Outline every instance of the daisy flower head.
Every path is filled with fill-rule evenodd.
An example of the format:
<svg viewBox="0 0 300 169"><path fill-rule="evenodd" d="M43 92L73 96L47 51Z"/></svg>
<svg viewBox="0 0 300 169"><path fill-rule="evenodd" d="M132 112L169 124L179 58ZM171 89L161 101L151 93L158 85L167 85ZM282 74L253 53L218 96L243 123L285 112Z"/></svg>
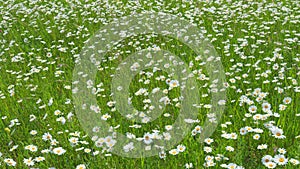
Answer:
<svg viewBox="0 0 300 169"><path fill-rule="evenodd" d="M191 163L187 163L186 162L185 167L187 169L193 168L193 164Z"/></svg>
<svg viewBox="0 0 300 169"><path fill-rule="evenodd" d="M267 149L268 145L267 147L267 144L260 144L262 145L258 145L257 149L260 150Z"/></svg>
<svg viewBox="0 0 300 169"><path fill-rule="evenodd" d="M143 140L145 144L151 144L153 140L152 139L152 134L148 133L147 133L143 136Z"/></svg>
<svg viewBox="0 0 300 169"><path fill-rule="evenodd" d="M226 150L230 152L233 152L234 150L235 149L231 146L226 146Z"/></svg>
<svg viewBox="0 0 300 169"><path fill-rule="evenodd" d="M267 163L272 162L273 161L273 157L269 155L265 155L262 159L263 160L261 160L264 165Z"/></svg>
<svg viewBox="0 0 300 169"><path fill-rule="evenodd" d="M210 147L205 146L204 149L205 152L208 153L212 152L212 148Z"/></svg>
<svg viewBox="0 0 300 169"><path fill-rule="evenodd" d="M265 164L266 167L270 169L275 168L276 168L277 164L276 166L276 163L272 162L269 162Z"/></svg>
<svg viewBox="0 0 300 169"><path fill-rule="evenodd" d="M16 166L17 163L12 159L11 158L7 158L3 160L8 166Z"/></svg>
<svg viewBox="0 0 300 169"><path fill-rule="evenodd" d="M170 87L173 88L178 87L179 86L179 82L176 80L171 80L169 84Z"/></svg>
<svg viewBox="0 0 300 169"><path fill-rule="evenodd" d="M127 144L123 147L124 152L128 152L134 149L134 145L133 142L131 142Z"/></svg>
<svg viewBox="0 0 300 169"><path fill-rule="evenodd" d="M288 161L287 157L286 159L284 155L275 155L274 159L274 163L275 162L279 165L286 165Z"/></svg>
<svg viewBox="0 0 300 169"><path fill-rule="evenodd" d="M37 133L37 131L35 130L31 130L30 133L32 135L36 135Z"/></svg>
<svg viewBox="0 0 300 169"><path fill-rule="evenodd" d="M299 165L300 164L299 160L297 160L292 158L288 161L294 165Z"/></svg>
<svg viewBox="0 0 300 169"><path fill-rule="evenodd" d="M58 148L54 148L52 151L53 153L57 155L61 155L65 153L67 151L65 150L61 147L56 147Z"/></svg>
<svg viewBox="0 0 300 169"><path fill-rule="evenodd" d="M201 133L203 129L202 128L201 126L196 126L194 130L197 132L195 133Z"/></svg>
<svg viewBox="0 0 300 169"><path fill-rule="evenodd" d="M33 166L35 164L32 158L33 157L31 157L27 159L25 158L23 159L23 163L28 166Z"/></svg>
<svg viewBox="0 0 300 169"><path fill-rule="evenodd" d="M270 104L266 102L262 104L262 108L264 109L261 109L265 112L269 112L271 109L271 104Z"/></svg>
<svg viewBox="0 0 300 169"><path fill-rule="evenodd" d="M253 139L258 140L260 139L260 135L259 134L255 134L253 137Z"/></svg>
<svg viewBox="0 0 300 169"><path fill-rule="evenodd" d="M290 104L292 100L290 97L286 97L283 99L283 103L286 104Z"/></svg>
<svg viewBox="0 0 300 169"><path fill-rule="evenodd" d="M271 131L274 137L280 139L284 139L285 137L283 134L283 130L279 128L275 127L276 128L272 128Z"/></svg>
<svg viewBox="0 0 300 169"><path fill-rule="evenodd" d="M233 163L229 163L227 166L227 169L236 169L237 165Z"/></svg>
<svg viewBox="0 0 300 169"><path fill-rule="evenodd" d="M184 145L179 145L178 144L177 149L179 152L184 152L186 148Z"/></svg>
<svg viewBox="0 0 300 169"><path fill-rule="evenodd" d="M86 169L86 166L84 164L80 164L76 166L76 169Z"/></svg>
<svg viewBox="0 0 300 169"><path fill-rule="evenodd" d="M33 159L35 160L33 161L40 162L45 160L45 158L41 156L39 156Z"/></svg>
<svg viewBox="0 0 300 169"><path fill-rule="evenodd" d="M44 133L42 137L43 140L46 141L51 140L52 139L52 135L49 133Z"/></svg>
<svg viewBox="0 0 300 169"><path fill-rule="evenodd" d="M255 105L251 105L253 106L250 106L248 110L249 110L250 113L256 113L257 111L257 107Z"/></svg>
<svg viewBox="0 0 300 169"><path fill-rule="evenodd" d="M165 159L166 157L166 153L164 151L160 151L162 152L159 152L159 156L161 159Z"/></svg>
<svg viewBox="0 0 300 169"><path fill-rule="evenodd" d="M286 152L287 151L283 148L278 148L278 150L277 151L281 154L285 154Z"/></svg>
<svg viewBox="0 0 300 169"><path fill-rule="evenodd" d="M247 134L247 132L248 132L246 128L241 128L240 130L240 134L243 135Z"/></svg>
<svg viewBox="0 0 300 169"><path fill-rule="evenodd" d="M215 156L211 156L209 155L205 157L205 161L213 161L214 157Z"/></svg>
<svg viewBox="0 0 300 169"><path fill-rule="evenodd" d="M173 149L169 151L169 154L173 155L177 155L179 153L177 149Z"/></svg>
<svg viewBox="0 0 300 169"><path fill-rule="evenodd" d="M287 105L283 104L279 104L279 111L284 111L287 107Z"/></svg>
<svg viewBox="0 0 300 169"><path fill-rule="evenodd" d="M214 142L214 140L210 138L206 138L204 141L205 143L209 145Z"/></svg>

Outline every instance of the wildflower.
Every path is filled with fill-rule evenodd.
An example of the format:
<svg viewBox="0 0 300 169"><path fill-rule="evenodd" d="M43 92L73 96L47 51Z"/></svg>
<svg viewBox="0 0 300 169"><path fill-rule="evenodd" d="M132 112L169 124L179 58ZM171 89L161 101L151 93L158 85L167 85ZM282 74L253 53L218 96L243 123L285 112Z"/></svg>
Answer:
<svg viewBox="0 0 300 169"><path fill-rule="evenodd" d="M253 137L253 139L258 140L259 140L260 136L259 134L255 134Z"/></svg>
<svg viewBox="0 0 300 169"><path fill-rule="evenodd" d="M149 144L152 143L152 134L148 133L146 133L143 138L143 140L145 144Z"/></svg>
<svg viewBox="0 0 300 169"><path fill-rule="evenodd" d="M252 113L256 113L257 109L258 108L254 105L253 105L249 107L249 112Z"/></svg>
<svg viewBox="0 0 300 169"><path fill-rule="evenodd" d="M160 151L162 152L159 152L159 156L161 159L165 159L166 157L166 153L164 151Z"/></svg>
<svg viewBox="0 0 300 169"><path fill-rule="evenodd" d="M273 157L269 155L265 155L262 159L263 160L261 160L264 165L265 165L273 160Z"/></svg>
<svg viewBox="0 0 300 169"><path fill-rule="evenodd" d="M52 151L53 153L57 155L61 155L65 153L67 151L65 150L61 147L56 147L58 148L54 148Z"/></svg>
<svg viewBox="0 0 300 169"><path fill-rule="evenodd" d="M286 104L290 104L292 99L290 97L286 97L283 99L283 103Z"/></svg>
<svg viewBox="0 0 300 169"><path fill-rule="evenodd" d="M33 166L34 164L34 160L33 162L32 157L31 157L27 159L25 157L23 160L24 164L28 166Z"/></svg>
<svg viewBox="0 0 300 169"><path fill-rule="evenodd" d="M43 140L46 141L51 140L52 139L52 135L49 133L44 133L42 137Z"/></svg>
<svg viewBox="0 0 300 169"><path fill-rule="evenodd" d="M241 128L240 130L240 134L243 135L247 134L247 129L245 128Z"/></svg>
<svg viewBox="0 0 300 169"><path fill-rule="evenodd" d="M179 153L177 149L173 149L169 151L169 154L173 155L177 155Z"/></svg>
<svg viewBox="0 0 300 169"><path fill-rule="evenodd" d="M274 159L274 163L275 162L279 165L286 165L288 161L289 160L285 158L284 155L275 155Z"/></svg>
<svg viewBox="0 0 300 169"><path fill-rule="evenodd" d="M206 138L204 141L205 143L209 145L213 142L214 142L214 140L210 138Z"/></svg>
<svg viewBox="0 0 300 169"><path fill-rule="evenodd" d="M230 152L233 152L234 150L234 148L230 146L226 146L226 150Z"/></svg>
<svg viewBox="0 0 300 169"><path fill-rule="evenodd" d="M276 163L272 162L269 162L265 164L266 167L271 169L276 167L277 166Z"/></svg>
<svg viewBox="0 0 300 169"><path fill-rule="evenodd" d="M186 148L184 145L179 145L178 144L177 149L179 152L184 152Z"/></svg>
<svg viewBox="0 0 300 169"><path fill-rule="evenodd" d="M283 148L279 148L277 151L281 154L285 154L286 152L287 151Z"/></svg>
<svg viewBox="0 0 300 169"><path fill-rule="evenodd" d="M80 164L76 166L76 169L86 169L86 166L84 164Z"/></svg>
<svg viewBox="0 0 300 169"><path fill-rule="evenodd" d="M212 148L210 147L205 146L204 149L205 152L208 153L212 152Z"/></svg>
<svg viewBox="0 0 300 169"><path fill-rule="evenodd" d="M8 158L4 159L4 162L9 166L16 166L17 163L12 159L11 158Z"/></svg>

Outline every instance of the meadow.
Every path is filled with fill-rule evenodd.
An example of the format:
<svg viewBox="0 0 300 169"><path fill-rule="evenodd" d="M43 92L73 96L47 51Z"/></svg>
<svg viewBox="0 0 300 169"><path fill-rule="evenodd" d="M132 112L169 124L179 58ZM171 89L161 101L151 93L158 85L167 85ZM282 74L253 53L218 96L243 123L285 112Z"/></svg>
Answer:
<svg viewBox="0 0 300 169"><path fill-rule="evenodd" d="M15 168L64 169L96 169L101 168L142 169L163 168L167 169L194 168L262 169L266 168L299 169L300 151L300 1L288 0L249 0L245 1L229 0L183 0L179 1L149 0L112 0L91 1L85 0L32 0L28 1L16 0L0 0L0 169ZM194 31L177 30L176 26L185 26L191 24L198 30L197 36L206 43L200 48L185 43L196 36L182 36L177 32L175 37L164 35L176 30L190 35ZM166 14L183 19L174 23L175 27L170 27L168 20L162 20L160 29L150 33L138 33L150 26L150 22L140 23L135 21L142 19L167 19ZM159 14L154 18L139 18L139 14L149 12ZM108 38L115 39L117 35L124 38L116 43L110 44ZM90 55L103 55L98 61ZM111 23L120 23L117 27L112 28ZM130 22L142 27L130 27ZM105 52L99 50L105 47L110 49ZM129 36L130 31L138 34ZM123 26L129 31L122 31Z"/></svg>

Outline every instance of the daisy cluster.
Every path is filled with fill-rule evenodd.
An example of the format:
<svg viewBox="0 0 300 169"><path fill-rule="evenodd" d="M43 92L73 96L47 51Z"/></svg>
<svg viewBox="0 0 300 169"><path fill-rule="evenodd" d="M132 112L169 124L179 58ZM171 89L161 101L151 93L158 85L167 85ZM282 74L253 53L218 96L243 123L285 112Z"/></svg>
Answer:
<svg viewBox="0 0 300 169"><path fill-rule="evenodd" d="M78 169L93 168L131 168L158 168L162 166L169 168L224 168L232 169L253 168L299 168L300 127L299 110L300 87L299 83L300 67L300 2L291 0L284 1L276 0L271 1L199 0L166 1L162 0L126 1L103 1L71 0L59 1L43 0L18 1L12 0L0 0L0 135L0 168L74 168ZM75 114L72 95L79 92L74 86L78 83L72 80L72 71L76 64L81 62L80 54L82 49L99 29L120 17L146 12L162 12L178 16L197 26L201 32L201 37L206 37L220 56L205 58L197 54L184 44L173 38L165 37L155 33L133 36L115 44L97 66L98 71L96 81L86 81L86 88L96 96L98 105L82 105L82 107L98 115L97 120L106 122L109 126L106 136L98 136L104 130L100 124L91 126L93 135L89 135L82 128ZM130 85L125 104L137 108L129 112L119 112L111 85L114 75L124 63L126 57L141 50L149 50L143 59L134 60L129 66L129 71L135 75ZM181 142L172 145L177 128L172 125L181 112L182 104L185 99L180 91L185 89L200 93L199 102L192 104L198 117L185 117L184 124L192 127ZM223 116L220 120L215 112L211 112L213 106L211 99L218 81L210 78L206 66L213 61L221 61L226 75L226 80L219 89L222 93L226 90L227 100L217 100L218 105L227 107ZM124 159L112 153L116 146L121 144L123 154L138 151L138 142L147 151L158 150L155 157L136 159ZM215 132L200 143L199 139L205 131L205 120L213 124L221 122ZM151 60L151 53L169 50L173 54L166 54L159 60ZM118 142L118 133L123 133L129 141L122 143ZM193 78L197 85L189 87L185 81ZM174 73L178 68L185 67L178 76ZM115 91L123 91L125 86L119 85ZM166 143L169 147L156 144L160 141ZM162 110L160 115L153 114L157 110ZM121 36L125 36L128 32L121 32ZM157 100L153 100L153 96L159 96ZM182 59L176 61L177 56Z"/></svg>

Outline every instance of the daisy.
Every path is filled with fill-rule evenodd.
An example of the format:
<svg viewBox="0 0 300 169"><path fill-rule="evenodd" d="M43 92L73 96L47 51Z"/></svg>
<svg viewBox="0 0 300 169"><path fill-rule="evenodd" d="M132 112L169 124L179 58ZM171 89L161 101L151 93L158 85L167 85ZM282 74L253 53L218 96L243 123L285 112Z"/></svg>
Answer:
<svg viewBox="0 0 300 169"><path fill-rule="evenodd" d="M283 99L283 103L286 104L290 104L292 99L290 97L286 97Z"/></svg>
<svg viewBox="0 0 300 169"><path fill-rule="evenodd" d="M49 133L44 133L44 135L42 137L43 140L46 141L51 140L52 139L52 135Z"/></svg>
<svg viewBox="0 0 300 169"><path fill-rule="evenodd" d="M287 107L287 106L283 104L279 104L279 111L284 111Z"/></svg>
<svg viewBox="0 0 300 169"><path fill-rule="evenodd" d="M286 152L287 151L283 148L279 148L278 151L280 154L285 154Z"/></svg>
<svg viewBox="0 0 300 169"><path fill-rule="evenodd" d="M187 163L186 162L185 167L187 169L193 168L193 164L191 163Z"/></svg>
<svg viewBox="0 0 300 169"><path fill-rule="evenodd" d="M258 145L257 149L261 150L266 149L267 149L268 145L267 147L267 144L260 144L262 145Z"/></svg>
<svg viewBox="0 0 300 169"><path fill-rule="evenodd" d="M214 140L210 138L206 138L204 141L205 143L209 145L213 142L214 142Z"/></svg>
<svg viewBox="0 0 300 169"><path fill-rule="evenodd" d="M37 131L35 130L31 130L30 133L32 135L36 135L37 133Z"/></svg>
<svg viewBox="0 0 300 169"><path fill-rule="evenodd" d="M28 159L24 158L23 161L25 165L29 166L33 166L34 164L34 160L33 162L32 157L31 157Z"/></svg>
<svg viewBox="0 0 300 169"><path fill-rule="evenodd" d="M265 164L266 167L271 169L276 167L277 166L276 163L272 162L269 162Z"/></svg>
<svg viewBox="0 0 300 169"><path fill-rule="evenodd" d="M165 159L166 158L166 154L163 150L162 152L159 152L159 156L161 159Z"/></svg>
<svg viewBox="0 0 300 169"><path fill-rule="evenodd" d="M123 147L123 150L126 152L128 152L134 149L134 145L133 142L131 142L127 144Z"/></svg>
<svg viewBox="0 0 300 169"><path fill-rule="evenodd" d="M288 161L294 165L299 165L300 162L298 162L300 161L292 158Z"/></svg>
<svg viewBox="0 0 300 169"><path fill-rule="evenodd" d="M263 111L266 112L270 111L271 107L271 104L270 104L266 102L262 104Z"/></svg>
<svg viewBox="0 0 300 169"><path fill-rule="evenodd" d="M251 106L250 106L248 110L249 110L250 113L256 113L257 109L258 108L254 105L253 105Z"/></svg>
<svg viewBox="0 0 300 169"><path fill-rule="evenodd" d="M164 140L170 140L171 138L171 134L170 133L164 132L163 135L164 136Z"/></svg>
<svg viewBox="0 0 300 169"><path fill-rule="evenodd" d="M212 148L210 147L205 146L204 149L205 152L208 153L212 152Z"/></svg>
<svg viewBox="0 0 300 169"><path fill-rule="evenodd" d="M101 118L101 119L105 121L110 118L112 117L110 115L106 113L107 114L102 115Z"/></svg>
<svg viewBox="0 0 300 169"><path fill-rule="evenodd" d="M247 134L247 129L245 128L241 128L240 130L240 134L243 135Z"/></svg>
<svg viewBox="0 0 300 169"><path fill-rule="evenodd" d="M80 164L76 166L76 169L86 169L86 166L84 164Z"/></svg>
<svg viewBox="0 0 300 169"><path fill-rule="evenodd" d="M39 162L44 161L46 159L44 157L40 156L38 158L37 156L34 160L34 161Z"/></svg>
<svg viewBox="0 0 300 169"><path fill-rule="evenodd" d="M227 165L227 168L230 169L236 169L237 165L233 163L231 163Z"/></svg>
<svg viewBox="0 0 300 169"><path fill-rule="evenodd" d="M258 140L260 139L260 135L259 134L255 134L253 137L253 139Z"/></svg>
<svg viewBox="0 0 300 169"><path fill-rule="evenodd" d="M152 143L152 134L148 133L146 133L143 138L143 140L145 144L149 144Z"/></svg>
<svg viewBox="0 0 300 169"><path fill-rule="evenodd" d="M60 110L55 110L54 113L55 116L61 115L62 114Z"/></svg>
<svg viewBox="0 0 300 169"><path fill-rule="evenodd" d="M272 132L274 137L280 139L286 138L285 137L283 134L283 130L278 128L274 128L276 129L271 129L271 133Z"/></svg>
<svg viewBox="0 0 300 169"><path fill-rule="evenodd" d="M179 152L184 152L186 148L184 145L179 145L178 144L177 149Z"/></svg>
<svg viewBox="0 0 300 169"><path fill-rule="evenodd" d="M176 80L171 80L169 84L170 87L173 88L178 87L179 86L179 82Z"/></svg>
<svg viewBox="0 0 300 169"><path fill-rule="evenodd" d="M177 149L173 149L169 151L169 154L173 155L177 155L179 153Z"/></svg>
<svg viewBox="0 0 300 169"><path fill-rule="evenodd" d="M205 161L212 161L214 158L214 156L209 156L209 155L205 157Z"/></svg>
<svg viewBox="0 0 300 169"><path fill-rule="evenodd" d="M230 152L233 152L234 150L234 148L230 146L226 146L226 150Z"/></svg>
<svg viewBox="0 0 300 169"><path fill-rule="evenodd" d="M191 131L191 135L193 136L197 135L197 131L195 129Z"/></svg>
<svg viewBox="0 0 300 169"><path fill-rule="evenodd" d="M237 139L237 134L235 133L231 133L230 135L230 139Z"/></svg>
<svg viewBox="0 0 300 169"><path fill-rule="evenodd" d="M167 131L172 130L173 126L171 125L166 125L165 128Z"/></svg>
<svg viewBox="0 0 300 169"><path fill-rule="evenodd" d="M36 147L38 146L31 145L27 145L29 146L25 146L26 151L27 150L30 150L32 152L36 152L38 148Z"/></svg>
<svg viewBox="0 0 300 169"><path fill-rule="evenodd" d="M17 163L12 159L11 158L8 158L4 159L4 162L9 166L16 166Z"/></svg>
<svg viewBox="0 0 300 169"><path fill-rule="evenodd" d="M105 142L107 147L110 148L112 148L117 142L117 141L112 139L110 142Z"/></svg>
<svg viewBox="0 0 300 169"><path fill-rule="evenodd" d="M283 156L285 155L275 155L274 159L274 163L275 162L279 165L286 165L288 161L288 159Z"/></svg>
<svg viewBox="0 0 300 169"><path fill-rule="evenodd" d="M253 128L248 126L247 126L244 128L248 131L246 132L252 132Z"/></svg>
<svg viewBox="0 0 300 169"><path fill-rule="evenodd" d="M52 56L52 53L49 52L45 55L49 58L53 57Z"/></svg>
<svg viewBox="0 0 300 169"><path fill-rule="evenodd" d="M56 147L58 148L54 148L52 151L53 153L57 155L61 155L65 153L67 151L65 150L61 147Z"/></svg>
<svg viewBox="0 0 300 169"><path fill-rule="evenodd" d="M265 165L270 162L272 162L273 158L273 157L269 155L265 155L262 159L263 160L261 160L264 165Z"/></svg>

